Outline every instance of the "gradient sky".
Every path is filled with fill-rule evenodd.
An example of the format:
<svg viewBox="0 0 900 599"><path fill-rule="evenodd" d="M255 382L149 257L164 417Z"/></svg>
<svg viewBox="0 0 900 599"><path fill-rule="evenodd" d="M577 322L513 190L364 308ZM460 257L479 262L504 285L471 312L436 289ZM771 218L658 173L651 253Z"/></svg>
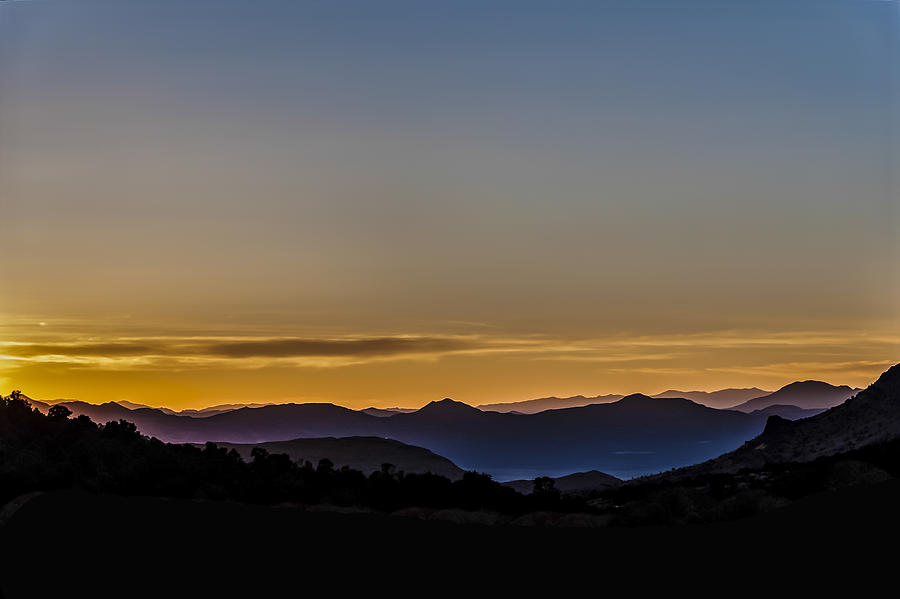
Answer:
<svg viewBox="0 0 900 599"><path fill-rule="evenodd" d="M416 406L447 396L473 404L560 395L752 386L775 388L800 378L863 386L900 358L900 222L898 172L900 17L899 3L872 1L366 2L108 2L44 1L0 2L0 391L20 388L31 397L131 401L179 408L237 401L330 401L350 406Z"/></svg>

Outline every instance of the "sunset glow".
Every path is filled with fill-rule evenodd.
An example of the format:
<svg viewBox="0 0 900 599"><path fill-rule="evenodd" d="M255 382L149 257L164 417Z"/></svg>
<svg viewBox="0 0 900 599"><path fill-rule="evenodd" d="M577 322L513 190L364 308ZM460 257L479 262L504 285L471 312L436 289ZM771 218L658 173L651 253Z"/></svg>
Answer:
<svg viewBox="0 0 900 599"><path fill-rule="evenodd" d="M505 13L474 2L427 8L395 3L346 10L328 3L210 3L20 2L0 6L0 389L20 388L31 397L193 408L233 402L331 402L352 407L420 406L446 396L474 405L539 397L755 386L771 390L801 378L864 387L897 360L900 347L900 258L897 168L898 79L883 76L896 67L898 22L895 3L792 3L756 13L736 4L680 3L678 9L627 3L565 14L530 2Z"/></svg>

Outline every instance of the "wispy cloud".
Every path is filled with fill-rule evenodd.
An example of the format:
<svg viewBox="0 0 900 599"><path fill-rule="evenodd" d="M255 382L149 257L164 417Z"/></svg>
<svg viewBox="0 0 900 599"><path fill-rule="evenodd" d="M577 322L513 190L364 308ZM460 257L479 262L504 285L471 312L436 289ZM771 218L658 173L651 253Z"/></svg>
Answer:
<svg viewBox="0 0 900 599"><path fill-rule="evenodd" d="M738 366L706 369L707 372L714 372L730 374L774 376L791 376L799 372L805 372L828 371L836 374L851 375L866 375L883 371L895 364L897 360L859 360L855 361L832 362L820 361L784 362L763 365L743 366Z"/></svg>
<svg viewBox="0 0 900 599"><path fill-rule="evenodd" d="M652 374L719 373L777 376L809 370L820 371L827 366L836 371L857 372L887 365L900 345L900 337L856 333L843 335L808 332L776 333L745 331L720 331L707 333L647 336L616 335L596 338L571 339L537 335L514 336L413 334L369 336L223 336L73 337L64 341L0 342L0 362L6 369L31 363L66 365L75 368L122 369L183 369L225 366L229 368L298 367L330 368L397 360L435 361L449 356L518 355L532 359L604 364L607 372L626 372ZM750 364L739 356L749 352L770 357ZM721 362L722 355L734 355L732 364ZM859 347L866 347L866 356L858 354Z"/></svg>
<svg viewBox="0 0 900 599"><path fill-rule="evenodd" d="M803 373L818 372L827 372L833 375L849 375L870 376L879 373L896 364L898 360L859 360L855 361L795 361L750 365L738 365L723 367L688 366L654 367L610 368L609 372L655 375L670 375L674 376L724 374L760 376L765 377L778 377L794 380Z"/></svg>
<svg viewBox="0 0 900 599"><path fill-rule="evenodd" d="M11 342L0 343L0 359L9 362L51 363L112 368L151 366L160 367L199 367L227 363L232 366L254 368L269 365L288 365L326 367L351 365L376 361L404 359L433 360L445 355L537 351L543 351L544 342L534 339L487 338L476 336L397 335L399 336L308 337L155 337L101 341L89 340L52 343L33 343Z"/></svg>
<svg viewBox="0 0 900 599"><path fill-rule="evenodd" d="M488 344L475 338L452 337L426 337L402 336L400 337L383 337L340 339L321 339L297 338L235 341L210 344L203 348L205 353L212 356L238 358L261 357L315 357L380 356L424 353L429 354L479 349Z"/></svg>

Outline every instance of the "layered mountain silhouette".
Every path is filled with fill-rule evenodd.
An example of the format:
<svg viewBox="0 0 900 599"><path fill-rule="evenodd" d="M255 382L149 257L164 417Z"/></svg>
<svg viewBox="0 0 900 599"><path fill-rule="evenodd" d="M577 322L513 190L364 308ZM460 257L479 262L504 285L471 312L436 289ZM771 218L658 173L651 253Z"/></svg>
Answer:
<svg viewBox="0 0 900 599"><path fill-rule="evenodd" d="M870 445L900 439L900 363L883 373L876 382L839 405L812 417L793 421L774 415L769 418L763 432L734 451L698 465L678 470L664 477L677 479L712 473L728 473L746 469L757 469L769 464L808 462L817 458L847 452Z"/></svg>
<svg viewBox="0 0 900 599"><path fill-rule="evenodd" d="M820 381L807 380L795 382L785 386L773 393L752 399L733 406L732 409L748 413L775 405L788 405L806 409L827 409L839 405L860 391L845 385L841 386L836 386Z"/></svg>
<svg viewBox="0 0 900 599"><path fill-rule="evenodd" d="M245 461L250 461L253 448L260 447L273 454L287 454L294 461L310 461L314 466L322 459L329 459L337 469L345 466L368 474L382 469L383 464L391 464L399 471L410 473L432 473L454 480L460 479L464 471L449 460L426 449L379 437L350 437L338 438L311 438L248 444L219 443L218 446L236 450Z"/></svg>
<svg viewBox="0 0 900 599"><path fill-rule="evenodd" d="M380 408L370 407L359 411L374 416L385 417L392 416L397 413L407 413L416 411L415 409L407 408Z"/></svg>
<svg viewBox="0 0 900 599"><path fill-rule="evenodd" d="M75 415L84 414L98 422L123 419L133 422L142 433L169 442L184 443L223 442L249 444L305 438L368 436L385 437L431 450L463 468L488 472L503 480L595 470L627 477L664 470L705 460L733 449L763 430L765 416L713 409L685 399L655 399L642 395L632 395L611 403L517 415L484 411L450 399L435 401L414 412L377 416L329 404L288 404L238 409L201 418L169 414L150 408L130 410L116 403L93 405L80 402L65 402Z"/></svg>
<svg viewBox="0 0 900 599"><path fill-rule="evenodd" d="M432 402L418 410L368 408L364 410L353 410L327 403L264 405L227 404L200 410L174 411L112 402L96 405L78 401L31 402L45 413L52 404L63 403L77 415L84 414L99 423L120 419L133 422L142 433L168 442L187 443L222 442L240 444L255 444L330 437L384 437L431 451L464 468L490 472L500 479L531 479L535 476L598 470L625 477L654 473L706 460L733 450L762 431L769 416L785 420L808 420L853 395L857 390L816 381L803 381L790 384L775 392L745 401L731 410L714 409L686 398L653 397L637 394L617 399L613 396L538 399L511 405L520 408L514 412L488 411L449 399ZM701 394L709 403L730 401L760 391L754 388L690 393ZM555 402L565 404L599 399L604 402L556 409L540 409ZM661 395L680 393L668 390Z"/></svg>
<svg viewBox="0 0 900 599"><path fill-rule="evenodd" d="M624 396L620 394L610 394L591 397L580 395L562 398L553 396L515 402L483 404L476 407L481 410L506 413L513 412L523 414L532 414L551 409L559 409L584 406L602 403L608 403L622 399Z"/></svg>
<svg viewBox="0 0 900 599"><path fill-rule="evenodd" d="M516 402L484 404L477 406L480 410L503 412L511 412L531 414L550 409L558 409L584 406L603 403L610 403L622 399L625 395L617 394L608 394L589 397L581 395L560 398L554 396ZM689 399L700 404L715 408L727 408L754 398L769 394L771 392L755 388L731 388L710 392L669 390L649 396L655 398L680 398Z"/></svg>
<svg viewBox="0 0 900 599"><path fill-rule="evenodd" d="M718 408L727 408L736 404L771 393L772 392L753 387L751 388L729 388L711 392L695 391L668 390L651 396L657 398L686 398L709 407Z"/></svg>
<svg viewBox="0 0 900 599"><path fill-rule="evenodd" d="M177 411L166 408L157 408L168 414L195 417L206 417L247 407L252 408L261 407L274 404L258 403L240 403L238 404L224 404L198 409L186 409ZM128 407L132 407L123 402L117 402ZM137 406L140 407L149 407L147 406Z"/></svg>

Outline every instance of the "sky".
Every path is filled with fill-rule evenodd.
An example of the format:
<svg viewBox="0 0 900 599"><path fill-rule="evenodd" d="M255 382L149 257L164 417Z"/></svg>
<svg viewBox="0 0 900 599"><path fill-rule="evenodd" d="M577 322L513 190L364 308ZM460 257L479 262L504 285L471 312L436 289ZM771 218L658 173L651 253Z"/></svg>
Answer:
<svg viewBox="0 0 900 599"><path fill-rule="evenodd" d="M900 195L898 153L900 122L900 3L873 1L826 1L370 2L115 2L39 0L0 3L0 392L18 389L37 399L123 400L183 409L235 402L325 401L353 407L418 406L446 396L475 405L540 397L758 386L769 390L805 378L864 387L900 358Z"/></svg>

